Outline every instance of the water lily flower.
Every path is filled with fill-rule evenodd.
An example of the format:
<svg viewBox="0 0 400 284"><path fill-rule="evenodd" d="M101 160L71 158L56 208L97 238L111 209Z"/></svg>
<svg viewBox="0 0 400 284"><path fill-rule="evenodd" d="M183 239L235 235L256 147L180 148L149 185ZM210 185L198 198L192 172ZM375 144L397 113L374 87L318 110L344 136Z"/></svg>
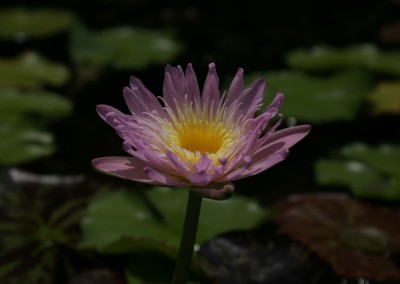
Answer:
<svg viewBox="0 0 400 284"><path fill-rule="evenodd" d="M92 160L94 167L103 172L126 179L154 185L171 186L186 186L206 197L218 199L223 199L233 192L233 181L256 175L285 159L289 152L289 148L306 136L310 130L310 125L300 125L277 130L283 116L277 113L284 100L284 94L278 93L269 106L261 114L255 115L262 105L265 80L261 79L254 81L248 88L244 89L243 69L238 70L227 92L220 95L218 78L215 65L211 62L202 92L200 91L196 75L190 63L184 72L180 66L166 66L162 98L153 95L137 77L131 77L130 86L123 89L123 95L131 114L125 114L108 105L97 105L97 112L108 124L112 126L123 140L123 149L131 156L127 157L103 157ZM277 120L272 119L277 116Z"/></svg>

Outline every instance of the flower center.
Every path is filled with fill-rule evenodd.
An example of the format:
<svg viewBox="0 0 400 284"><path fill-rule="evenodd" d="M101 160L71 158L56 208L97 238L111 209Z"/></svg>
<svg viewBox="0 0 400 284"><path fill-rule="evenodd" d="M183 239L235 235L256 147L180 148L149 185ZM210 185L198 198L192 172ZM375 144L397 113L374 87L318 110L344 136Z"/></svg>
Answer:
<svg viewBox="0 0 400 284"><path fill-rule="evenodd" d="M201 125L199 126L195 126L191 128L188 127L184 129L179 133L180 139L180 143L181 147L194 153L199 152L202 154L205 153L213 154L211 153L217 153L221 147L223 143L223 137L224 139L223 131L221 131L220 127L210 128L205 125Z"/></svg>

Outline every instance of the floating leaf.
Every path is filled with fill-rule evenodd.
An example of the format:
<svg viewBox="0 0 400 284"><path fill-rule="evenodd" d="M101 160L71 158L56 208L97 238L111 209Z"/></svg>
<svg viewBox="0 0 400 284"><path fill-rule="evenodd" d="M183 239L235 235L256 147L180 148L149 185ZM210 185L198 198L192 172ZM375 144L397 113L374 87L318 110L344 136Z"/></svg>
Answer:
<svg viewBox="0 0 400 284"><path fill-rule="evenodd" d="M147 191L148 201L131 191L126 190L108 193L95 197L90 204L82 225L83 235L82 247L91 247L103 252L114 253L126 253L130 251L155 250L166 254L172 257L176 257L180 239L186 205L187 189L178 188L173 190L165 188L155 188ZM224 231L236 229L251 228L265 215L265 211L254 202L244 198L235 197L227 202L204 200L198 230L197 242L201 243ZM154 213L154 209L161 214L158 218ZM148 202L154 206L153 211ZM239 210L241 214L236 214Z"/></svg>
<svg viewBox="0 0 400 284"><path fill-rule="evenodd" d="M400 147L392 145L383 145L373 148L362 144L356 143L343 148L340 152L341 159L322 159L317 162L315 167L318 182L322 184L335 184L348 186L352 192L358 196L391 200L396 200L400 199Z"/></svg>
<svg viewBox="0 0 400 284"><path fill-rule="evenodd" d="M309 71L323 71L347 68L352 68L357 67L366 68L378 72L391 75L400 75L400 51L384 52L372 45L364 44L366 45L353 46L346 48L336 48L324 46L318 46L314 47L309 50L298 50L293 52L288 55L288 62L289 66L297 69Z"/></svg>
<svg viewBox="0 0 400 284"><path fill-rule="evenodd" d="M5 137L0 140L0 164L7 165L14 165L26 162L42 157L51 155L54 152L53 137L50 133L30 128L23 128L5 127L0 122L0 137Z"/></svg>
<svg viewBox="0 0 400 284"><path fill-rule="evenodd" d="M336 273L341 276L381 281L390 280L400 280L400 269L393 260L395 258L394 253L400 253L400 212L397 210L373 206L359 202L344 195L332 194L311 194L307 195L293 196L281 203L278 209L277 221L282 232L307 245L323 259L331 264Z"/></svg>
<svg viewBox="0 0 400 284"><path fill-rule="evenodd" d="M206 242L202 245L198 254L198 262L204 273L209 279L211 283L220 283L239 284L243 283L264 284L272 284L325 283L323 277L324 272L323 267L306 247L291 240L277 233L275 228L271 224L267 224L257 230L247 231L237 231L224 234Z"/></svg>
<svg viewBox="0 0 400 284"><path fill-rule="evenodd" d="M73 60L78 64L109 65L117 69L130 68L143 68L152 63L164 63L169 61L176 56L180 49L180 45L169 37L159 32L129 27L120 27L112 28L96 32L88 30L82 27L78 27L72 32L71 39L71 51Z"/></svg>
<svg viewBox="0 0 400 284"><path fill-rule="evenodd" d="M360 105L370 87L371 82L370 78L366 73L360 72L346 72L327 78L323 78L307 75L300 73L286 71L288 72L274 72L263 74L255 74L248 76L247 81L265 76L267 83L265 98L265 105L268 105L274 95L278 92L283 92L287 98L281 110L286 116L292 116L297 119L317 123L321 123L339 120L351 120L355 118Z"/></svg>
<svg viewBox="0 0 400 284"><path fill-rule="evenodd" d="M15 58L0 59L0 87L36 87L45 84L55 86L59 86L65 83L69 77L69 70L63 65L50 62L44 58L33 52L29 52Z"/></svg>
<svg viewBox="0 0 400 284"><path fill-rule="evenodd" d="M41 125L49 122L49 118L57 117L65 115L71 111L72 105L68 100L56 94L43 91L21 91L14 89L0 89L0 137L3 137L0 141L0 164L10 165L14 165L30 161L37 158L53 154L54 148L53 137L51 133L41 130Z"/></svg>
<svg viewBox="0 0 400 284"><path fill-rule="evenodd" d="M372 104L375 114L391 114L396 115L400 114L400 84L399 80L394 82L387 82L381 83L371 92L369 96L369 100Z"/></svg>
<svg viewBox="0 0 400 284"><path fill-rule="evenodd" d="M23 41L30 38L39 38L49 36L66 30L74 23L75 19L74 15L64 10L49 9L47 8L30 10L23 7L14 7L3 9L0 12L0 37L4 39L13 39L16 41Z"/></svg>
<svg viewBox="0 0 400 284"><path fill-rule="evenodd" d="M31 120L31 117L25 117L28 115L34 115L44 117L61 117L70 113L72 109L72 105L70 101L57 94L39 90L27 91L22 91L15 89L4 89L0 89L0 117L2 121L11 121L20 120L25 118Z"/></svg>

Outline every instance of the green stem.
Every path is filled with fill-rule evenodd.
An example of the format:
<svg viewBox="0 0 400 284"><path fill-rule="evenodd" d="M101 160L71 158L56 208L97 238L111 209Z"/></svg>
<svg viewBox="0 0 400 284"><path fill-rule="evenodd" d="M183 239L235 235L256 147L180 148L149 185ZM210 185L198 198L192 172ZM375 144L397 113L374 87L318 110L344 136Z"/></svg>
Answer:
<svg viewBox="0 0 400 284"><path fill-rule="evenodd" d="M182 235L181 240L179 252L174 274L172 284L186 284L187 282L193 254L196 237L197 229L201 206L202 201L202 197L189 189L188 203L187 204L186 213Z"/></svg>

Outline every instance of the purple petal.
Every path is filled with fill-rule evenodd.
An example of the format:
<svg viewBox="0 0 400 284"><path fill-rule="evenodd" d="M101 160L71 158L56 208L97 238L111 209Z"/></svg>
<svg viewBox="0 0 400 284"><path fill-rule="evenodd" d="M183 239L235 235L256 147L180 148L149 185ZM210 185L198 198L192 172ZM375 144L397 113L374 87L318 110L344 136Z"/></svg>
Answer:
<svg viewBox="0 0 400 284"><path fill-rule="evenodd" d="M284 97L285 98L283 93L277 93L273 100L263 113L267 114L271 117L274 117L278 112L280 108L284 101Z"/></svg>
<svg viewBox="0 0 400 284"><path fill-rule="evenodd" d="M167 105L176 111L176 107L175 102L179 102L183 101L183 98L185 94L185 76L180 66L174 67L167 65L165 69L165 75L163 87L163 99Z"/></svg>
<svg viewBox="0 0 400 284"><path fill-rule="evenodd" d="M308 125L298 125L300 126L295 126L283 129L275 132L270 135L266 140L264 144L265 145L273 143L282 142L285 144L284 148L288 149L305 137L310 131L312 126ZM262 146L261 148L258 150L262 150Z"/></svg>
<svg viewBox="0 0 400 284"><path fill-rule="evenodd" d="M255 175L263 171L264 171L280 162L286 159L289 153L288 149L283 148L282 149L278 151L274 151L271 155L266 155L264 158L254 162L252 166L245 172L241 175L231 179L231 181Z"/></svg>
<svg viewBox="0 0 400 284"><path fill-rule="evenodd" d="M173 153L170 151L169 150L166 154L166 155L173 167L181 176L185 176L189 174L190 173L190 169L187 164L183 161L180 161L177 155Z"/></svg>
<svg viewBox="0 0 400 284"><path fill-rule="evenodd" d="M226 106L230 108L231 104L238 100L243 91L244 85L243 74L244 72L242 68L239 68L230 86L227 96Z"/></svg>
<svg viewBox="0 0 400 284"><path fill-rule="evenodd" d="M211 181L211 176L209 172L204 170L202 171L200 171L194 174L191 174L187 175L187 177L191 183L191 184L195 186L199 186L199 187L208 185Z"/></svg>
<svg viewBox="0 0 400 284"><path fill-rule="evenodd" d="M144 112L154 113L155 111L159 116L163 116L165 113L160 103L157 99L155 95L148 90L138 78L132 76L130 80L130 87L125 87L123 90L123 95L130 111L134 115L139 115Z"/></svg>
<svg viewBox="0 0 400 284"><path fill-rule="evenodd" d="M161 184L151 179L145 174L144 170L145 164L140 160L134 157L103 157L92 160L92 165L97 169L102 172L125 179L132 180L144 183L158 185Z"/></svg>
<svg viewBox="0 0 400 284"><path fill-rule="evenodd" d="M258 79L252 83L248 89L246 89L240 97L238 101L241 105L239 109L240 111L239 115L243 114L246 116L254 116L255 111L260 108L261 104L262 106L263 96L262 96L265 86L265 80L263 79Z"/></svg>
<svg viewBox="0 0 400 284"><path fill-rule="evenodd" d="M145 174L152 180L156 182L156 183L160 185L171 186L189 186L190 184L179 177L170 175L156 170L150 167L145 167L144 170Z"/></svg>
<svg viewBox="0 0 400 284"><path fill-rule="evenodd" d="M125 117L125 114L124 114L118 110L110 106L106 105L96 105L96 110L99 116L111 126L115 128L121 124L121 119L117 119Z"/></svg>
<svg viewBox="0 0 400 284"><path fill-rule="evenodd" d="M215 110L215 109L218 105L220 100L219 87L219 80L216 72L216 68L214 63L210 63L212 64L209 64L209 69L208 74L206 78L202 94L203 108L211 109Z"/></svg>
<svg viewBox="0 0 400 284"><path fill-rule="evenodd" d="M189 99L193 101L196 105L200 103L200 92L198 83L196 75L193 69L192 64L188 64L186 70L185 76L186 86L186 94L190 95L189 96Z"/></svg>

